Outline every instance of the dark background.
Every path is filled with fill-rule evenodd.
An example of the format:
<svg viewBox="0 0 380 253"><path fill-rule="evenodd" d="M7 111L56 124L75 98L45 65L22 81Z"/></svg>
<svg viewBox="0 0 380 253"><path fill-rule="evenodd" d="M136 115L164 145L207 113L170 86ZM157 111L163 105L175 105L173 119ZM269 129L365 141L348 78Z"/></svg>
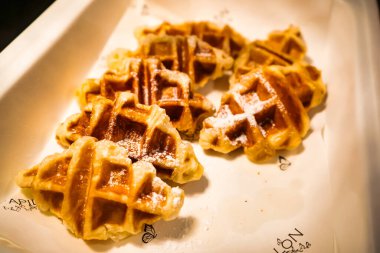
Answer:
<svg viewBox="0 0 380 253"><path fill-rule="evenodd" d="M45 10L55 1L53 0L7 0L5 1L1 1L0 6L0 52L10 43L42 13ZM380 0L377 0L379 9L380 4ZM356 0L359 1L367 1L365 0Z"/></svg>
<svg viewBox="0 0 380 253"><path fill-rule="evenodd" d="M8 0L0 2L0 52L10 43L41 14L46 9L55 1L53 0Z"/></svg>

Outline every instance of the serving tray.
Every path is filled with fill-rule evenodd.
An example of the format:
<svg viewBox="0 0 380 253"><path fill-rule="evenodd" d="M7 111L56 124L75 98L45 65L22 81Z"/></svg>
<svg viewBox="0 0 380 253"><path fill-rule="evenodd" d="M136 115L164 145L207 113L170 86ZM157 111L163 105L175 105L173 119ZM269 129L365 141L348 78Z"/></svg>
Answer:
<svg viewBox="0 0 380 253"><path fill-rule="evenodd" d="M0 71L2 79L0 90L0 155L2 163L0 174L0 252L7 252L255 252L375 252L379 221L375 219L380 209L378 198L380 189L375 185L379 177L379 113L378 109L379 81L379 34L373 32L379 30L375 1L368 2L328 0L306 2L301 0L271 1L248 1L243 0L223 1L173 1L169 0L129 1L57 1L4 51L0 55ZM210 20L220 24L229 24L251 40L265 37L271 30L284 29L291 24L300 26L307 44L309 60L320 69L328 88L328 98L323 105L311 111L311 129L300 147L292 151L280 152L270 163L254 164L247 159L241 150L225 155L202 150L196 141L192 143L198 158L205 168L205 173L201 180L183 185L186 194L185 203L177 219L167 222L161 221L145 228L145 232L118 242L106 241L85 242L72 236L57 218L39 212L32 198L18 189L14 181L16 173L35 164L47 155L62 150L55 142L54 133L59 122L78 110L73 91L88 77L99 77L105 69L106 56L114 49L120 47L133 49L138 45L132 33L137 26L158 24L164 20L175 22L194 20ZM200 91L218 107L221 95L228 87L228 78L221 78L209 84Z"/></svg>

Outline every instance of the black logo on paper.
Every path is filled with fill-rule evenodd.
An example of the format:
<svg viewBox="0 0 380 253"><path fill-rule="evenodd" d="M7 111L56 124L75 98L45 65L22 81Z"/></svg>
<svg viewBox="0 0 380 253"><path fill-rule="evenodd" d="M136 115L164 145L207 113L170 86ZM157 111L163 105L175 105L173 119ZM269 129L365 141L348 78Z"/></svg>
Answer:
<svg viewBox="0 0 380 253"><path fill-rule="evenodd" d="M142 241L145 243L149 243L151 241L155 238L157 237L157 233L155 231L154 227L151 225L145 224L144 231L145 232L142 237Z"/></svg>
<svg viewBox="0 0 380 253"><path fill-rule="evenodd" d="M142 10L141 11L141 15L144 16L148 16L150 13L149 6L147 4L143 4Z"/></svg>
<svg viewBox="0 0 380 253"><path fill-rule="evenodd" d="M218 22L227 23L232 21L232 18L231 18L229 10L226 8L225 8L221 10L212 18Z"/></svg>
<svg viewBox="0 0 380 253"><path fill-rule="evenodd" d="M287 168L291 166L291 162L284 157L283 156L279 156L278 159L279 164L279 168L282 170L286 170Z"/></svg>
<svg viewBox="0 0 380 253"><path fill-rule="evenodd" d="M8 203L4 205L3 203L3 209L6 210L14 211L19 212L22 210L27 211L37 210L37 206L34 201L33 199L12 199L14 198L10 199Z"/></svg>
<svg viewBox="0 0 380 253"><path fill-rule="evenodd" d="M289 233L287 238L286 238L282 240L278 238L277 239L277 245L273 250L277 253L294 253L303 252L307 249L311 247L311 243L307 242L300 242L297 240L301 240L304 235L301 231L296 228L295 227L295 232Z"/></svg>

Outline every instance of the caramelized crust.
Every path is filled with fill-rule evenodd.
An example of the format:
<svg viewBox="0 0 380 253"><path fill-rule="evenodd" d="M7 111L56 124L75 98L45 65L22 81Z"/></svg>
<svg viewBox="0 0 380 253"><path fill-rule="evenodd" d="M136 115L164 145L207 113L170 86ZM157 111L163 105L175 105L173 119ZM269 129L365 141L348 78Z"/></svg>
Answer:
<svg viewBox="0 0 380 253"><path fill-rule="evenodd" d="M320 71L313 66L305 63L296 63L290 66L282 67L279 66L278 69L286 78L289 85L294 91L306 110L309 110L321 104L324 99L326 95L326 85L323 83Z"/></svg>
<svg viewBox="0 0 380 253"><path fill-rule="evenodd" d="M257 162L262 161L274 155L276 150L285 149L291 149L297 147L309 129L309 119L303 105L287 82L286 78L277 68L269 67L257 68L246 74L241 76L238 83L233 84L231 89L222 97L221 105L216 115L205 120L200 135L200 145L205 149L212 149L224 153L230 152L238 148L243 147L245 152L250 160Z"/></svg>
<svg viewBox="0 0 380 253"><path fill-rule="evenodd" d="M175 71L166 70L158 59L154 58L128 58L124 60L124 65L117 70L110 70L105 73L101 79L88 79L80 88L77 93L82 109L93 100L100 95L109 99L114 100L116 92L129 91L136 94L139 104L149 105L156 104L165 110L171 121L180 133L187 138L192 139L197 137L196 135L201 127L203 119L214 113L214 108L210 101L200 94L191 92L191 81L186 74Z"/></svg>
<svg viewBox="0 0 380 253"><path fill-rule="evenodd" d="M79 139L63 152L46 157L41 163L30 169L20 172L17 179L18 185L23 188L31 188L36 203L41 211L49 211L63 220L63 222L73 234L86 240L96 239L103 240L110 238L114 240L119 240L127 236L140 232L145 224L151 224L160 219L169 220L176 217L183 204L184 194L178 187L172 188L156 176L156 171L150 163L141 161L133 164L128 157L127 150L109 141L105 140L98 142L93 137L84 137Z"/></svg>
<svg viewBox="0 0 380 253"><path fill-rule="evenodd" d="M163 35L170 35L174 36L178 35L185 36L194 35L214 47L222 50L231 56L231 57L236 58L241 50L245 45L247 40L240 34L228 25L221 27L211 22L205 21L201 21L199 22L187 22L179 24L172 24L168 22L164 22L157 27L143 27L136 30L135 34L136 38L140 41L144 39L148 34Z"/></svg>
<svg viewBox="0 0 380 253"><path fill-rule="evenodd" d="M275 31L269 34L267 40L256 40L245 46L240 53L234 64L234 76L231 78L237 78L241 75L247 73L255 67L260 66L276 65L285 66L289 66L296 62L305 60L304 59L307 49L299 28L292 26L282 31Z"/></svg>
<svg viewBox="0 0 380 253"><path fill-rule="evenodd" d="M213 80L223 75L225 71L231 68L233 64L233 59L228 54L221 50L213 47L207 43L194 36L175 36L163 35L161 36L150 34L140 41L140 47L134 54L135 56L144 57L155 57L161 60L166 69L179 71L188 74L192 81L193 87L192 85L191 90L195 90L204 86L209 80ZM115 69L123 68L125 65L124 60L130 57L131 53L128 51L123 52L121 49L119 49L109 57L109 67Z"/></svg>
<svg viewBox="0 0 380 253"><path fill-rule="evenodd" d="M276 65L271 66L271 69L275 69L285 76L287 85L292 88L292 89L300 100L302 104L307 111L321 104L324 99L326 95L326 85L323 83L320 71L313 66L306 63L300 62L296 62L291 65L283 66ZM231 83L229 88L232 88L238 81L235 83ZM236 79L232 79L233 82Z"/></svg>
<svg viewBox="0 0 380 253"><path fill-rule="evenodd" d="M306 53L307 49L306 44L299 28L291 25L286 29L282 31L274 31L270 33L266 41L264 42L267 46L275 51L288 56L295 60L302 60Z"/></svg>
<svg viewBox="0 0 380 253"><path fill-rule="evenodd" d="M284 66L288 66L294 63L293 59L287 56L275 51L260 41L254 41L248 45L242 50L240 55L236 60L234 66L234 75L233 77L237 78L241 75L246 74L254 68L261 66L277 65Z"/></svg>
<svg viewBox="0 0 380 253"><path fill-rule="evenodd" d="M234 74L230 79L230 89L236 83L240 76L245 74L260 66L276 66L281 73L286 77L288 85L290 85L302 103L306 110L308 110L320 104L323 100L326 94L326 87L322 80L320 72L317 68L305 62L304 58L307 48L300 31L297 27L292 26L282 31L275 31L269 34L267 40L257 40L245 46L241 52L234 65Z"/></svg>
<svg viewBox="0 0 380 253"><path fill-rule="evenodd" d="M137 96L129 92L116 93L116 98L114 101L101 97L99 97L90 104L82 113L71 116L63 123L59 127L56 134L58 142L63 146L67 147L73 142L82 136L91 136L101 139L111 140L126 149L129 157L134 160L142 160L150 162L156 167L158 175L163 178L167 178L178 183L184 183L190 181L199 179L203 173L203 168L196 158L194 152L190 143L182 140L178 132L172 125L164 110L155 105L149 106L139 104L137 100Z"/></svg>

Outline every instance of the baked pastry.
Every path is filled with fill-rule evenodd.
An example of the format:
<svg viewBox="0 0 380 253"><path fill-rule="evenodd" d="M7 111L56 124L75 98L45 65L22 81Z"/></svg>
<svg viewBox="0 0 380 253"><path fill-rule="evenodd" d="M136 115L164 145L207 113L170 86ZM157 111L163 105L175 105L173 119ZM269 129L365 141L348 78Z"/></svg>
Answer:
<svg viewBox="0 0 380 253"><path fill-rule="evenodd" d="M213 114L215 110L211 102L202 95L191 91L191 81L187 74L176 71L166 70L157 58L126 58L123 65L117 70L109 70L103 75L101 79L88 79L80 88L77 92L80 104L82 109L95 98L100 95L112 100L115 98L115 93L121 91L129 91L136 94L139 104L149 105L156 104L165 110L174 126L185 137L191 139L195 138L201 127L203 119Z"/></svg>
<svg viewBox="0 0 380 253"><path fill-rule="evenodd" d="M166 69L187 73L192 80L193 87L191 87L192 91L203 87L209 80L213 80L223 75L225 71L231 68L233 64L233 58L223 51L214 47L194 36L175 36L163 35L161 36L150 34L140 41L138 50L134 54L135 56L144 57L155 57L161 60ZM123 68L125 65L124 60L131 56L131 52L127 50L125 51L119 49L112 53L108 60L109 62L109 68L118 69L119 67Z"/></svg>
<svg viewBox="0 0 380 253"><path fill-rule="evenodd" d="M275 31L269 34L268 38L265 40L256 40L246 45L242 50L234 65L234 73L232 81L235 78L250 71L254 68L258 66L278 65L287 66L294 64L296 62L303 61L307 50L305 42L298 27L290 26L289 28L283 31Z"/></svg>
<svg viewBox="0 0 380 253"><path fill-rule="evenodd" d="M58 143L65 147L67 147L82 136L93 136L100 140L104 139L116 142L120 146L124 147L127 151L129 157L133 160L144 160L152 163L156 169L158 175L162 178L169 179L177 183L185 183L193 180L197 180L203 175L203 168L197 159L190 143L182 140L177 130L174 128L164 110L156 105L150 106L139 104L137 100L137 96L129 92L121 92L116 94L115 101L100 97L94 101L81 113L75 114L71 116L57 128L56 136Z"/></svg>
<svg viewBox="0 0 380 253"><path fill-rule="evenodd" d="M309 129L309 119L306 111L293 89L288 85L286 77L275 67L258 67L250 72L241 76L228 92L223 95L221 102L221 106L215 116L207 118L203 124L203 128L200 133L200 138L199 142L203 149L212 149L219 152L228 153L243 146L245 152L249 159L255 162L260 162L274 155L276 150L285 149L292 149L298 146Z"/></svg>
<svg viewBox="0 0 380 253"><path fill-rule="evenodd" d="M236 79L258 67L263 66L269 66L276 65L278 69L288 79L288 84L292 87L304 106L306 111L320 104L323 100L326 94L326 87L321 78L320 71L315 67L305 62L304 59L307 49L299 28L291 26L284 31L275 31L269 34L267 40L256 40L246 46L241 52L234 65L234 74L230 79L231 88L237 82Z"/></svg>
<svg viewBox="0 0 380 253"><path fill-rule="evenodd" d="M183 204L184 196L183 190L177 187L172 188L156 176L156 171L150 163L142 161L134 163L128 158L128 151L112 142L105 140L97 142L94 137L84 137L79 139L63 152L46 157L41 163L28 170L21 171L17 178L17 184L23 188L30 188L37 205L41 211L49 211L61 219L70 231L76 236L88 240L94 239L103 240L110 238L114 240L119 240L129 235L139 233L145 224L151 224L160 219L169 220L177 216Z"/></svg>
<svg viewBox="0 0 380 253"><path fill-rule="evenodd" d="M321 104L324 99L325 99L327 90L321 76L321 72L315 67L311 65L306 63L297 62L292 65L288 66L277 66L278 70L286 77L287 83L291 86L303 105L307 111Z"/></svg>
<svg viewBox="0 0 380 253"><path fill-rule="evenodd" d="M241 50L247 42L247 41L243 36L228 25L221 27L212 22L208 21L201 21L197 22L187 22L179 24L172 24L168 22L164 22L160 25L156 27L143 27L136 30L135 35L138 40L142 40L145 36L149 34L162 35L180 35L185 36L194 35L216 48L221 49L231 56L231 57L236 58Z"/></svg>
<svg viewBox="0 0 380 253"><path fill-rule="evenodd" d="M290 57L294 60L298 61L299 60L303 60L307 50L306 44L304 40L301 32L299 28L295 26L290 25L287 29L280 31L274 31L269 34L267 40L263 41L266 46L275 51Z"/></svg>
<svg viewBox="0 0 380 253"><path fill-rule="evenodd" d="M324 99L326 95L326 85L323 83L320 71L315 67L306 63L302 62L296 62L291 65L285 66L272 66L271 69L276 69L280 72L285 76L287 80L287 84L291 87L307 111L321 104ZM230 88L239 83L240 82L230 83Z"/></svg>

